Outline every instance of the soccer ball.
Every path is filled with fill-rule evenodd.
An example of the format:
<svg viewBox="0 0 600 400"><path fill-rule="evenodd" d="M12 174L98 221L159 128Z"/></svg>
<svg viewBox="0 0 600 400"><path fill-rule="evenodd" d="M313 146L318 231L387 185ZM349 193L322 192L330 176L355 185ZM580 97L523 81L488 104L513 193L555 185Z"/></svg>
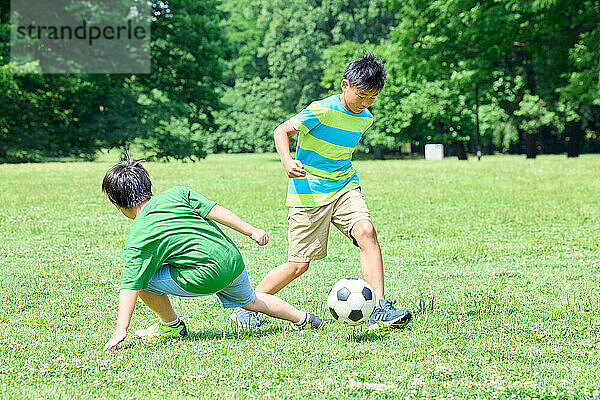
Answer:
<svg viewBox="0 0 600 400"><path fill-rule="evenodd" d="M335 320L346 325L357 325L366 321L372 313L375 307L375 296L373 290L369 284L363 280L356 278L346 278L338 281L332 288L329 293L327 303L330 311Z"/></svg>

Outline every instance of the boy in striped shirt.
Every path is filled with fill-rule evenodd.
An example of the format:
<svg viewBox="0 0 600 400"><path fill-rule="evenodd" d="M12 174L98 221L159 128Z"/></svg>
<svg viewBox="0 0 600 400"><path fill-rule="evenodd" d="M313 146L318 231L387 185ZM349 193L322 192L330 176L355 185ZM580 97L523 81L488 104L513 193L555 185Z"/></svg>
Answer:
<svg viewBox="0 0 600 400"><path fill-rule="evenodd" d="M360 249L360 261L363 277L373 288L378 301L375 310L370 319L371 327L399 327L407 324L411 317L409 310L397 310L384 296L384 279L382 255L370 214L360 189L358 175L352 164L352 155L362 135L373 124L373 117L368 109L384 85L386 72L381 62L371 52L362 57L351 61L345 71L341 85L342 93L312 103L298 114L276 128L274 134L277 150L287 174L290 178L286 204L289 208L289 246L288 261L270 271L256 289L257 292L275 294L308 269L310 262L324 258L327 254L327 245L330 223L334 225ZM241 325L256 326L260 324L257 314L238 308L231 316ZM289 149L289 136L299 133L295 160L291 157Z"/></svg>

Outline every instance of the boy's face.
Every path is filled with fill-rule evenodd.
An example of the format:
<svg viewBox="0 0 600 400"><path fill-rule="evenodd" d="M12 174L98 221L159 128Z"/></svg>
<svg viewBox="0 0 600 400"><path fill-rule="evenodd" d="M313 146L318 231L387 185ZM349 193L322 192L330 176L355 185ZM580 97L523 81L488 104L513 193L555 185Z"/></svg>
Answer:
<svg viewBox="0 0 600 400"><path fill-rule="evenodd" d="M373 104L378 94L376 89L369 90L357 88L351 85L347 79L342 79L341 86L343 92L342 97L344 104L343 104L350 112L358 114Z"/></svg>

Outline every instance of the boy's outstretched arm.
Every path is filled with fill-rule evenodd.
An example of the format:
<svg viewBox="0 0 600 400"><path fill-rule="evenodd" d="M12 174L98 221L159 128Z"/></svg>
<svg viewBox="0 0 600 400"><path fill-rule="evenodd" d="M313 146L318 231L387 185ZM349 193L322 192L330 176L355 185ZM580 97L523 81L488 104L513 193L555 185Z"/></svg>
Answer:
<svg viewBox="0 0 600 400"><path fill-rule="evenodd" d="M297 160L292 159L289 148L289 137L299 132L293 127L292 123L288 120L277 127L274 132L274 137L276 148L287 174L291 178L298 178L306 176L306 172L301 162Z"/></svg>
<svg viewBox="0 0 600 400"><path fill-rule="evenodd" d="M229 210L217 204L210 211L207 215L207 218L214 220L252 238L257 243L262 246L266 245L269 239L268 236L264 230L255 228L240 218Z"/></svg>
<svg viewBox="0 0 600 400"><path fill-rule="evenodd" d="M118 315L116 327L112 336L106 344L104 350L109 350L125 339L127 335L127 329L129 326L134 308L136 303L139 292L139 290L121 289L119 294Z"/></svg>

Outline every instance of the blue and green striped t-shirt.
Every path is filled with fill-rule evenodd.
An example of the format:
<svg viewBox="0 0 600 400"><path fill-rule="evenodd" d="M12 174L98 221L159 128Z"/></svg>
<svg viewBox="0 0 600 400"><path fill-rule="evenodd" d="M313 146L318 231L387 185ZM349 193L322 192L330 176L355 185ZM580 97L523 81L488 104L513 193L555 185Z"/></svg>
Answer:
<svg viewBox="0 0 600 400"><path fill-rule="evenodd" d="M373 115L366 109L357 115L344 108L337 94L325 99L313 102L305 109L290 119L293 127L299 131L296 155L296 159L302 162L306 171L306 178L290 178L286 206L291 207L309 207L329 204L346 192L360 186L357 173L352 164L352 155L362 135L373 124Z"/></svg>

